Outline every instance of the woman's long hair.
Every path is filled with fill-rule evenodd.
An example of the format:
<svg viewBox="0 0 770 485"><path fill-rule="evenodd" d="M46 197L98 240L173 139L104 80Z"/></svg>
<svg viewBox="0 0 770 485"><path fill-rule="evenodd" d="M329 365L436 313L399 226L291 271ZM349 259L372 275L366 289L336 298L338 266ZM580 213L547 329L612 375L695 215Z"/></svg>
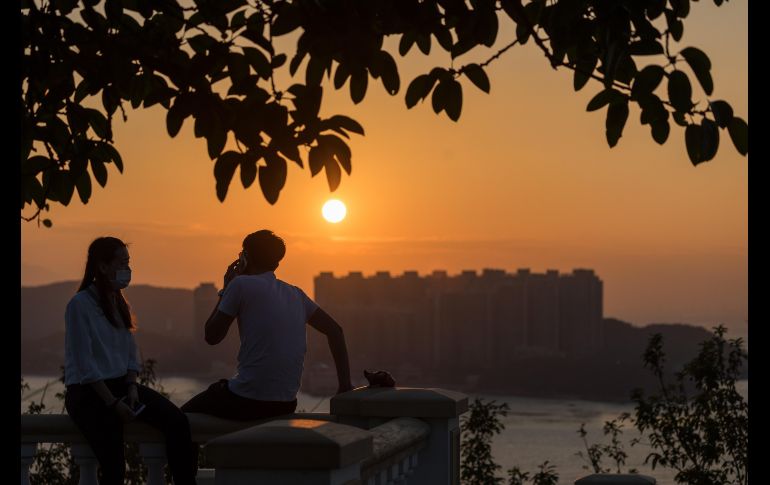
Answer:
<svg viewBox="0 0 770 485"><path fill-rule="evenodd" d="M119 323L115 317L109 297L109 293L116 293L117 310L123 321L124 326L132 332L137 328L128 303L120 290L113 290L111 283L99 270L100 263L108 264L115 258L116 250L127 246L122 240L112 237L100 237L93 241L88 248L88 254L84 276L79 288L78 292L85 290L92 284L96 287L98 295L98 303L104 314L112 325L119 328Z"/></svg>

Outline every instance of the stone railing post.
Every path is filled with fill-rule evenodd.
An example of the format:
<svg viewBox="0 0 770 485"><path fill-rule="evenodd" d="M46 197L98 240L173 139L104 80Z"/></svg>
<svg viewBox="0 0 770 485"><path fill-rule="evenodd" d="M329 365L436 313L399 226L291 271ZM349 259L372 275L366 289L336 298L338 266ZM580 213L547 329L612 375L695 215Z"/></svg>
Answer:
<svg viewBox="0 0 770 485"><path fill-rule="evenodd" d="M308 419L284 419L272 421L211 439L205 446L206 460L215 467L215 485L237 485L247 483L294 485L339 485L359 482L361 475L361 463L373 454L373 439L371 433L358 428L327 421Z"/></svg>
<svg viewBox="0 0 770 485"><path fill-rule="evenodd" d="M165 449L165 444L161 443L139 443L139 452L143 462L148 470L146 478L146 485L165 485L164 467L167 459Z"/></svg>
<svg viewBox="0 0 770 485"><path fill-rule="evenodd" d="M26 443L22 442L20 451L21 473L21 485L30 485L29 471L35 456L37 448L37 443Z"/></svg>
<svg viewBox="0 0 770 485"><path fill-rule="evenodd" d="M592 474L574 481L575 485L656 485L656 479L647 475L635 474Z"/></svg>
<svg viewBox="0 0 770 485"><path fill-rule="evenodd" d="M97 474L98 466L98 461L91 448L91 446L85 443L71 444L71 452L73 460L79 467L79 485L98 485L98 478Z"/></svg>
<svg viewBox="0 0 770 485"><path fill-rule="evenodd" d="M433 388L361 388L332 397L330 404L330 413L337 416L339 423L363 427L368 429L390 419L398 417L412 417L421 419L431 427L427 445L419 454L419 464L409 478L412 483L423 484L460 485L460 437L459 416L468 410L468 400L466 395L456 392Z"/></svg>

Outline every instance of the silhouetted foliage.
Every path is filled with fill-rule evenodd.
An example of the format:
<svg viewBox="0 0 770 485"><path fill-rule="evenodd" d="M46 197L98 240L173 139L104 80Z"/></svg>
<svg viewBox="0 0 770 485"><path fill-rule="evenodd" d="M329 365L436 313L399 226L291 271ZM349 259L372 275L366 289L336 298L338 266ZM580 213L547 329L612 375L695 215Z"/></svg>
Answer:
<svg viewBox="0 0 770 485"><path fill-rule="evenodd" d="M661 466L676 471L675 481L682 484L701 485L748 484L748 404L735 387L747 358L742 339L725 339L726 328L718 325L710 338L701 343L698 354L673 375L674 382L669 382L670 376L666 370L662 336L658 333L651 337L643 356L644 364L658 379L658 389L648 396L641 390L633 390L634 414L624 413L604 423L603 434L611 439L608 443L589 444L584 422L578 431L585 445L585 452L576 453L586 461L585 469L595 473L637 473L636 469L624 470L628 455L620 438L625 424L630 423L640 435L630 441L631 447L644 442L651 450L645 461L654 469ZM470 417L463 422L462 478L470 483L500 483L501 479L494 475L500 467L491 456L491 437L504 429L500 417L507 415L507 404L484 403L477 399L472 403ZM555 484L559 476L547 460L534 475L515 466L507 471L510 485L522 485L530 480L534 485ZM605 466L604 459L610 459L613 465Z"/></svg>
<svg viewBox="0 0 770 485"><path fill-rule="evenodd" d="M461 453L461 479L464 485L484 485L501 483L502 479L496 476L496 472L501 468L493 459L491 449L491 441L493 436L500 433L504 428L500 418L506 416L509 408L506 403L498 404L494 401L486 402L482 399L473 399L469 408L470 414L462 417L461 431L462 440Z"/></svg>
<svg viewBox="0 0 770 485"><path fill-rule="evenodd" d="M38 446L33 464L30 471L30 484L35 485L77 485L79 478L79 470L71 456L68 445L64 443L47 443ZM27 414L42 414L46 408L44 402L48 389L48 382L42 390L39 402L30 401L27 408ZM31 389L22 376L21 381L21 397L23 398L25 392ZM64 414L64 393L56 393L56 398L63 404L59 412ZM61 376L58 380L63 384L63 367L61 367Z"/></svg>
<svg viewBox="0 0 770 485"><path fill-rule="evenodd" d="M623 423L628 421L631 416L627 413L622 413L618 418L605 422L603 429L604 436L610 436L610 444L589 443L586 437L588 433L585 429L585 423L581 424L578 433L583 441L586 449L585 455L581 450L576 454L589 463L582 467L595 473L623 473L622 469L628 456L619 437L622 433ZM614 463L614 467L602 467L602 460L605 455L612 459ZM628 473L636 473L636 469L631 469Z"/></svg>
<svg viewBox="0 0 770 485"><path fill-rule="evenodd" d="M653 468L661 466L676 470L676 482L698 485L724 484L728 483L747 484L748 446L748 403L738 392L735 385L747 356L741 338L727 340L725 327L717 326L713 337L702 344L699 354L674 376L674 382L667 382L664 366L666 360L660 335L653 336L644 355L645 366L653 372L659 381L658 393L647 396L640 390L634 391L632 398L636 404L633 421L638 430L648 439L653 450L647 457Z"/></svg>
<svg viewBox="0 0 770 485"><path fill-rule="evenodd" d="M74 462L70 453L70 445L66 443L49 443L38 448L35 459L30 471L30 481L32 485L77 485L79 478L79 468ZM125 483L129 485L144 485L147 474L147 469L140 457L138 443L126 443L125 447L126 470ZM167 394L156 377L155 370L156 360L148 359L142 362L142 368L137 377L137 382L153 389L168 399ZM28 404L27 414L42 414L45 410L44 400L47 388L47 383L38 402L32 401ZM63 392L57 393L56 397L62 404L59 414L65 413L64 402L66 391L66 387ZM23 399L25 391L29 391L29 386L21 377L21 393ZM62 365L59 381L64 384L64 369ZM166 469L166 483L171 483L170 471Z"/></svg>
<svg viewBox="0 0 770 485"><path fill-rule="evenodd" d="M534 485L557 485L559 476L555 470L555 466L551 464L547 460L538 466L538 470L533 476L528 472L521 471L519 467L514 467L508 470L508 476L509 478L508 485L523 485L528 481Z"/></svg>
<svg viewBox="0 0 770 485"><path fill-rule="evenodd" d="M726 130L740 154L748 154L748 126L725 101L709 99L713 91L710 59L695 46L672 51L671 41L681 41L690 0L446 0L196 0L184 7L178 0L23 0L21 5L24 61L22 67L22 178L21 209L33 204L37 211L25 220L39 220L51 200L68 206L76 190L83 204L90 200L93 179L104 188L111 163L122 173L124 162L114 145L112 123L118 110L125 121L127 108L164 107L168 134L176 137L188 117L192 119L195 137L206 139L209 157L213 160L217 198L223 201L237 169L245 189L257 181L266 201L275 204L285 183L288 160L304 168L306 162L313 177L324 170L331 192L338 188L343 170L350 175L352 154L345 139L365 131L358 122L342 114L321 118L324 77L339 90L347 84L354 104L365 99L370 79L379 79L388 94L397 95L402 85L397 61L416 49L426 56L435 48L450 54L448 65L434 67L409 82L405 95L407 109L429 98L433 110L457 122L462 112L464 82L490 93L491 83L484 68L514 46L532 41L553 68L572 69L575 90L583 89L592 78L601 86L586 108L590 111L605 109L606 140L610 147L618 144L633 104L641 109L640 123L650 127L652 138L661 145L668 140L672 120L684 129L687 152L693 165L713 159L718 149L720 130ZM495 47L500 32L509 37L495 54L473 54L486 59L480 62L461 57L478 47ZM276 38L289 34L298 35L294 52L277 52ZM284 69L297 80L288 87L278 85L276 73ZM386 36L399 38L398 56L382 48ZM693 94L693 75L704 95ZM234 140L236 148L225 150L228 140Z"/></svg>

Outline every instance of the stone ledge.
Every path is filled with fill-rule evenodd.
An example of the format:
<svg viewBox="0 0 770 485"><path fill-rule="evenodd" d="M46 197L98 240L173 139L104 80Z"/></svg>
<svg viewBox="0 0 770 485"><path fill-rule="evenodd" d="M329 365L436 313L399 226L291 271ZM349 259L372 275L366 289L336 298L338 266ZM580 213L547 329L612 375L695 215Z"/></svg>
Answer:
<svg viewBox="0 0 770 485"><path fill-rule="evenodd" d="M358 388L358 389L334 396L330 402L330 414L340 416L383 417L447 418L455 418L468 410L468 399L466 395L458 392L435 388Z"/></svg>
<svg viewBox="0 0 770 485"><path fill-rule="evenodd" d="M363 461L373 453L373 439L371 433L354 427L332 422L312 419L286 419L272 421L215 438L206 444L205 451L208 462L218 469L339 469Z"/></svg>
<svg viewBox="0 0 770 485"><path fill-rule="evenodd" d="M85 439L69 416L65 414L21 414L21 443L86 443ZM299 413L254 421L234 421L197 413L187 413L194 441L202 443L216 437L277 419L311 419L323 421L336 421L336 416L318 413ZM137 421L124 425L125 441L150 443L164 441L162 434L154 428L142 422Z"/></svg>
<svg viewBox="0 0 770 485"><path fill-rule="evenodd" d="M575 485L655 485L656 481L655 478L646 475L636 474L593 474L579 479L575 481Z"/></svg>

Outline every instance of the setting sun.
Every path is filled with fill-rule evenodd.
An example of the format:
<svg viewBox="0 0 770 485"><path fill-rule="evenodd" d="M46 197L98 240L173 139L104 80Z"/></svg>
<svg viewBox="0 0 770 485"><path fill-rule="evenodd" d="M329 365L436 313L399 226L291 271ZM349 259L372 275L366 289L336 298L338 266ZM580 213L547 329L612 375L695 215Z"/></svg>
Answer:
<svg viewBox="0 0 770 485"><path fill-rule="evenodd" d="M333 223L337 223L341 221L345 218L346 214L346 208L345 204L341 201L336 199L331 199L325 203L322 209L322 214L324 218L329 222Z"/></svg>

